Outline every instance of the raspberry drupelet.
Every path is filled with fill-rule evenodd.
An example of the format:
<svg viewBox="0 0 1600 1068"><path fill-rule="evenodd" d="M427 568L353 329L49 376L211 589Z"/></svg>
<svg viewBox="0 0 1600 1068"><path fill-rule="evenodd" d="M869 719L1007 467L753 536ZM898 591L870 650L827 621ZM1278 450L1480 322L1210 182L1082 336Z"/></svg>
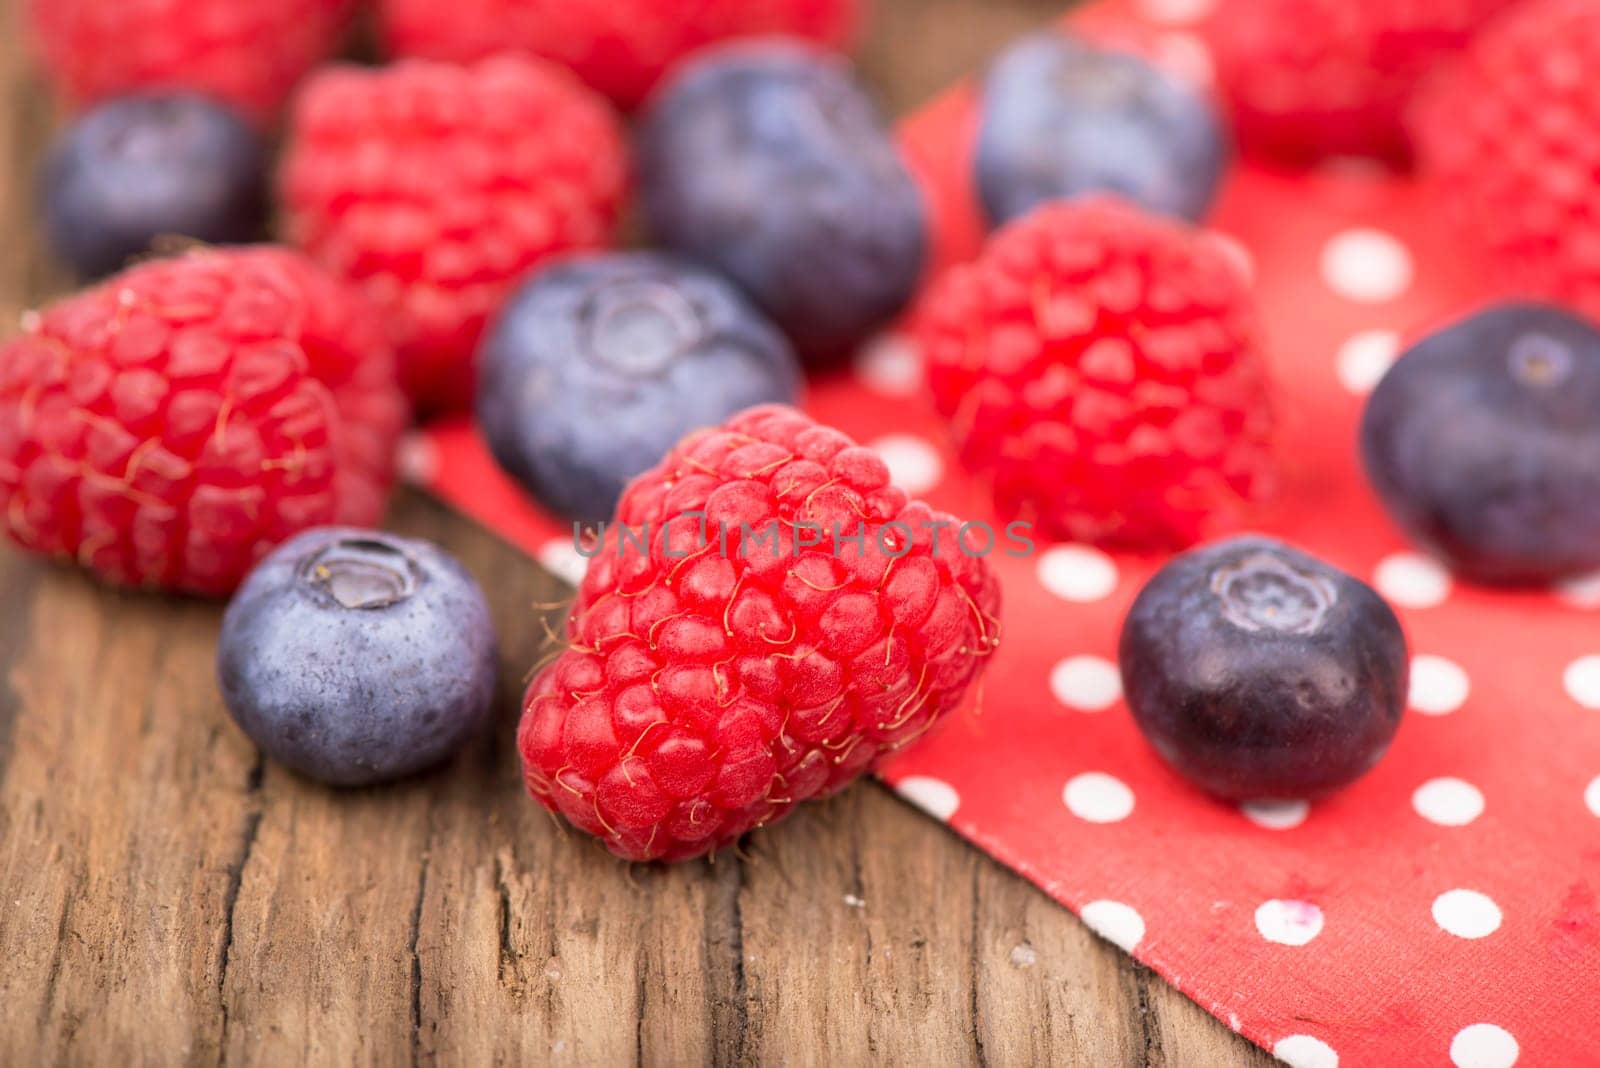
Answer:
<svg viewBox="0 0 1600 1068"><path fill-rule="evenodd" d="M591 561L568 622L569 646L535 678L528 692L518 738L527 786L536 799L628 860L680 860L721 849L749 830L781 818L798 802L831 794L925 731L959 703L999 642L999 587L980 538L964 536L959 520L907 498L876 454L791 408L763 405L687 438L624 492L617 522L646 532L643 549L620 528L609 528Z"/></svg>
<svg viewBox="0 0 1600 1068"><path fill-rule="evenodd" d="M207 595L226 595L269 548L306 527L335 522L372 524L381 514L391 476L393 448L408 415L376 313L359 298L289 249L204 250L142 265L25 318L25 332L0 347L0 515L13 542L35 551L71 558L110 582Z"/></svg>
<svg viewBox="0 0 1600 1068"><path fill-rule="evenodd" d="M279 184L289 239L335 274L356 284L383 312L400 357L403 382L417 407L428 411L467 407L473 394L473 353L486 322L527 272L560 254L606 246L612 239L626 184L626 154L619 122L605 101L553 64L503 55L465 68L416 59L380 69L330 68L310 81L296 101Z"/></svg>
<svg viewBox="0 0 1600 1068"><path fill-rule="evenodd" d="M1241 269L1217 240L1178 221L1149 215L1116 198L1091 197L1044 206L997 233L976 262L953 270L927 298L917 320L935 402L951 422L964 463L991 484L1001 513L1033 522L1048 536L1137 548L1181 548L1231 524L1272 486L1270 439L1273 422L1265 367L1257 349L1253 307Z"/></svg>

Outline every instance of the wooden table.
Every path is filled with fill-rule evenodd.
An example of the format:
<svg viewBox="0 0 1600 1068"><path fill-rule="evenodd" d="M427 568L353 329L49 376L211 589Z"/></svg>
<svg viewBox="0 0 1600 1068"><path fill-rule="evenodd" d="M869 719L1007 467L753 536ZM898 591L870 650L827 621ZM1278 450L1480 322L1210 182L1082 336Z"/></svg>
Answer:
<svg viewBox="0 0 1600 1068"><path fill-rule="evenodd" d="M1063 907L871 782L749 838L740 854L669 868L625 865L554 822L523 795L512 738L520 680L541 640L540 605L563 591L516 552L417 494L399 495L392 525L449 545L489 587L500 632L502 683L495 726L445 769L387 789L330 792L265 762L222 710L211 674L219 605L107 591L75 571L0 551L0 1064L238 1061L268 1063L852 1063L1263 1064L1271 1062L1144 968L1093 935ZM864 64L896 109L909 108L1060 6L1023 0L882 0ZM21 54L14 0L0 0L0 322L62 288L33 239L30 172L51 123L49 104Z"/></svg>

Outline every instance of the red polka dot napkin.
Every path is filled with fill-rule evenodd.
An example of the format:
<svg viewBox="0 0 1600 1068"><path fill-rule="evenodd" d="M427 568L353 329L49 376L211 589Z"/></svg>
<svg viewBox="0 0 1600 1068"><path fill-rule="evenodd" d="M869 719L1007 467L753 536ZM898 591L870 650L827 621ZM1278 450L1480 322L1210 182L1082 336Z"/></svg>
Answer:
<svg viewBox="0 0 1600 1068"><path fill-rule="evenodd" d="M881 773L902 795L1071 907L1097 932L1151 966L1229 1026L1300 1068L1436 1064L1472 1068L1600 1064L1600 575L1547 593L1505 594L1469 588L1406 546L1383 516L1356 467L1353 444L1361 401L1410 336L1483 302L1482 273L1439 224L1422 190L1359 163L1293 176L1246 165L1237 170L1214 221L1254 274L1284 408L1288 491L1259 525L1371 581L1401 613L1414 653L1410 710L1389 755L1357 785L1325 801L1233 806L1205 798L1169 772L1142 740L1123 706L1113 652L1123 612L1160 560L1071 545L1043 546L1032 559L992 556L1005 582L1005 643L989 669L980 698ZM864 350L851 375L814 385L808 409L881 451L900 485L968 518L995 518L980 489L962 476L939 421L922 395L918 353L893 334ZM469 425L435 425L410 444L408 466L417 480L572 580L582 571L569 531L538 513L496 469ZM943 264L973 255L981 238L968 175L975 110L970 90L957 90L906 123L902 135L936 210L936 245ZM1136 13L1120 0L1093 11L1096 28L1134 25L1142 47L1191 76L1206 74L1205 48L1182 28L1208 0L1145 0Z"/></svg>

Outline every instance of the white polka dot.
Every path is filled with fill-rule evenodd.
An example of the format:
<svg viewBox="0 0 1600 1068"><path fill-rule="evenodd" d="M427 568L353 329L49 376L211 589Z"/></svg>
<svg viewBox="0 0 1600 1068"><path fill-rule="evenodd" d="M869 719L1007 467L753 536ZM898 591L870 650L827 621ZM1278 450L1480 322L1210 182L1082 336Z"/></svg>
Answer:
<svg viewBox="0 0 1600 1068"><path fill-rule="evenodd" d="M948 821L959 807L960 799L956 790L945 781L925 776L909 776L895 785L896 791L909 802L941 821Z"/></svg>
<svg viewBox="0 0 1600 1068"><path fill-rule="evenodd" d="M1380 562L1375 572L1375 583L1380 593L1398 606L1419 609L1434 607L1444 602L1450 594L1453 585L1449 573L1440 565L1427 557L1408 552L1400 552L1388 556Z"/></svg>
<svg viewBox="0 0 1600 1068"><path fill-rule="evenodd" d="M925 493L936 486L943 474L943 464L937 451L923 439L914 436L897 434L885 436L870 443L869 447L878 453L888 467L892 482L913 496Z"/></svg>
<svg viewBox="0 0 1600 1068"><path fill-rule="evenodd" d="M1122 692L1120 675L1116 666L1102 657L1084 655L1066 658L1056 664L1051 673L1049 682L1052 693L1062 704L1081 711L1092 712L1101 711L1112 706L1120 699Z"/></svg>
<svg viewBox="0 0 1600 1068"><path fill-rule="evenodd" d="M1102 600L1115 590L1119 577L1115 563L1104 553L1091 547L1080 545L1063 545L1050 548L1041 555L1037 567L1039 581L1051 593L1068 601L1086 603Z"/></svg>
<svg viewBox="0 0 1600 1068"><path fill-rule="evenodd" d="M1454 889L1438 896L1432 904L1432 914L1435 921L1444 931L1461 938L1472 939L1485 937L1498 929L1502 921L1502 912L1493 900L1480 892L1464 889Z"/></svg>
<svg viewBox="0 0 1600 1068"><path fill-rule="evenodd" d="M1585 805L1594 816L1600 819L1600 775L1589 783L1584 794Z"/></svg>
<svg viewBox="0 0 1600 1068"><path fill-rule="evenodd" d="M580 554L571 536L551 540L543 545L538 552L537 557L540 563L558 579L575 586L581 582L587 571L588 559Z"/></svg>
<svg viewBox="0 0 1600 1068"><path fill-rule="evenodd" d="M1081 911L1081 917L1086 924L1099 935L1125 951L1132 952L1143 938L1146 930L1144 921L1138 912L1128 905L1113 900L1096 900L1085 905Z"/></svg>
<svg viewBox="0 0 1600 1068"><path fill-rule="evenodd" d="M1139 0L1138 6L1143 16L1153 22L1169 25L1182 25L1197 22L1205 18L1215 9L1217 0Z"/></svg>
<svg viewBox="0 0 1600 1068"><path fill-rule="evenodd" d="M1338 1068L1339 1060L1337 1052L1325 1042L1312 1036L1296 1033L1279 1040L1272 1048L1273 1055L1293 1068Z"/></svg>
<svg viewBox="0 0 1600 1068"><path fill-rule="evenodd" d="M423 433L413 432L405 435L400 441L396 456L397 469L403 481L418 487L430 486L438 474L439 462L437 451L432 443Z"/></svg>
<svg viewBox="0 0 1600 1068"><path fill-rule="evenodd" d="M923 383L923 366L918 346L909 338L899 333L889 333L880 336L864 348L856 360L855 369L856 375L863 385L878 393L890 396L907 396L917 394Z"/></svg>
<svg viewBox="0 0 1600 1068"><path fill-rule="evenodd" d="M1555 591L1557 597L1570 606L1581 609L1591 609L1600 608L1600 571L1568 579L1557 584Z"/></svg>
<svg viewBox="0 0 1600 1068"><path fill-rule="evenodd" d="M1458 710L1465 702L1470 692L1470 680L1465 670L1453 661L1440 656L1421 654L1412 659L1408 704L1418 712L1427 715L1444 715Z"/></svg>
<svg viewBox="0 0 1600 1068"><path fill-rule="evenodd" d="M1504 1029L1494 1024L1478 1023L1464 1028L1455 1035L1450 1046L1451 1063L1458 1068L1512 1068L1521 1053L1516 1039Z"/></svg>
<svg viewBox="0 0 1600 1068"><path fill-rule="evenodd" d="M1260 800L1244 802L1240 806L1240 811L1250 822L1267 829L1284 830L1296 827L1303 823L1309 815L1310 803L1303 800Z"/></svg>
<svg viewBox="0 0 1600 1068"><path fill-rule="evenodd" d="M1481 791L1469 782L1453 777L1440 777L1424 783L1413 792L1412 803L1417 813L1425 819L1441 826L1453 827L1469 825L1484 811L1485 801Z"/></svg>
<svg viewBox="0 0 1600 1068"><path fill-rule="evenodd" d="M1341 384L1347 391L1358 396L1367 394L1379 383L1399 355L1400 339L1398 333L1388 330L1372 330L1353 335L1340 348L1336 358L1336 373Z"/></svg>
<svg viewBox="0 0 1600 1068"><path fill-rule="evenodd" d="M1401 297L1410 286L1414 276L1413 260L1407 248L1390 234L1371 228L1356 228L1336 235L1324 247L1321 259L1321 272L1325 283L1338 294L1350 300L1362 303L1382 303Z"/></svg>
<svg viewBox="0 0 1600 1068"><path fill-rule="evenodd" d="M1600 710L1600 655L1589 655L1578 659L1570 664L1564 674L1564 687L1573 700L1586 708Z"/></svg>
<svg viewBox="0 0 1600 1068"><path fill-rule="evenodd" d="M1075 816L1092 823L1112 823L1128 818L1135 806L1135 798L1131 789L1119 779L1101 772L1087 772L1076 776L1067 783L1063 791L1063 800L1066 806Z"/></svg>
<svg viewBox="0 0 1600 1068"><path fill-rule="evenodd" d="M1305 901L1272 899L1262 903L1255 912L1255 924L1261 936L1271 942L1291 946L1301 946L1307 944L1321 932L1324 924L1324 915L1319 907Z"/></svg>
<svg viewBox="0 0 1600 1068"><path fill-rule="evenodd" d="M1209 87L1216 80L1215 65L1209 48L1203 39L1196 34L1185 32L1164 33L1156 42L1154 60L1165 70L1194 86Z"/></svg>

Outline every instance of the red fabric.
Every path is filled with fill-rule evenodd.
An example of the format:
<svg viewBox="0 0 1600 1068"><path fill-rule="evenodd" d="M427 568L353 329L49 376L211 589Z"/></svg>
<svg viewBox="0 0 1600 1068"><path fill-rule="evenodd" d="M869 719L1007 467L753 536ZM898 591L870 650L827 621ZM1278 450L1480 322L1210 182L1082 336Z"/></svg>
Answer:
<svg viewBox="0 0 1600 1068"><path fill-rule="evenodd" d="M993 556L1005 584L1005 642L975 702L881 772L890 783L1121 944L1234 1029L1301 1067L1424 1065L1600 1065L1600 580L1548 594L1504 594L1463 587L1411 552L1382 513L1356 467L1354 442L1361 392L1395 344L1490 297L1423 189L1357 164L1295 176L1244 166L1235 175L1214 223L1253 259L1284 411L1286 494L1258 524L1372 581L1396 603L1417 658L1412 707L1389 755L1362 781L1327 801L1251 814L1200 795L1168 771L1141 739L1115 691L1114 648L1123 611L1160 559L1042 545L1030 560ZM880 442L898 479L939 507L972 518L994 518L981 489L961 475L905 347L891 339L865 354L854 374L814 385L808 410L867 443ZM448 501L557 567L571 564L570 533L535 512L495 468L469 426L439 425L413 444L412 473ZM971 91L957 90L909 121L902 134L937 208L940 262L971 256L981 235L967 177L973 124ZM1144 35L1191 71L1205 69L1188 34L1167 27ZM1164 0L1168 13L1202 5Z"/></svg>

